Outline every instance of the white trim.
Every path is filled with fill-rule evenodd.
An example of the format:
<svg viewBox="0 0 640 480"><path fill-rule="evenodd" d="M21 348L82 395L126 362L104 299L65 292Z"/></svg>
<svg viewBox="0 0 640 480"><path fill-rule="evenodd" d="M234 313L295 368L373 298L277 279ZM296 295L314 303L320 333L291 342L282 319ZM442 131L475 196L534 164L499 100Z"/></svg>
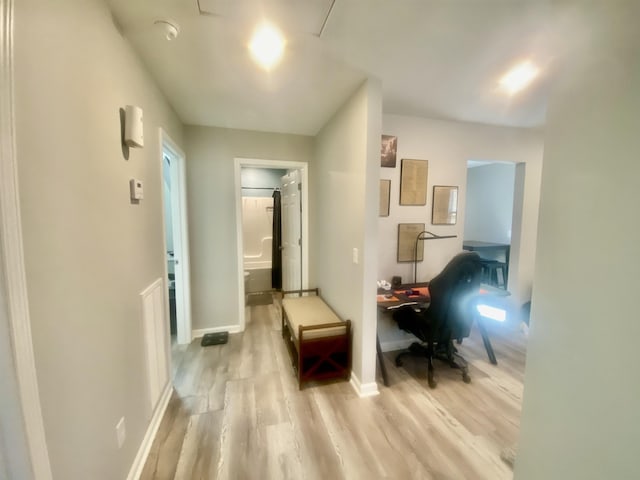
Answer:
<svg viewBox="0 0 640 480"><path fill-rule="evenodd" d="M206 334L211 333L217 333L226 331L230 333L230 334L243 332L239 325L231 325L233 326L211 327L212 328L197 329L192 331L192 339L194 339L202 337Z"/></svg>
<svg viewBox="0 0 640 480"><path fill-rule="evenodd" d="M0 87L0 229L1 237L0 244L3 248L0 257L0 274L4 274L6 279L9 320L17 380L24 418L24 424L31 464L35 478L42 480L52 479L52 475L46 440L39 393L30 324L19 201L17 163L15 141L15 122L13 76L13 0L0 0L0 70L1 74Z"/></svg>
<svg viewBox="0 0 640 480"><path fill-rule="evenodd" d="M171 378L170 351L167 323L168 319L167 310L167 284L163 278L158 278L139 294L143 316L143 334L146 356L147 382L149 397L149 406L152 411L161 396L163 387Z"/></svg>
<svg viewBox="0 0 640 480"><path fill-rule="evenodd" d="M149 454L152 445L170 400L173 389L170 380L165 386L163 393L159 400L144 437L126 480L135 480L139 479Z"/></svg>
<svg viewBox="0 0 640 480"><path fill-rule="evenodd" d="M381 343L381 350L384 352L407 349L411 344L418 339L413 338L413 339L409 338L407 339L398 339L382 342Z"/></svg>
<svg viewBox="0 0 640 480"><path fill-rule="evenodd" d="M352 387L356 393L360 398L375 396L379 394L378 386L376 382L371 382L366 384L362 384L358 378L352 370L350 381Z"/></svg>
<svg viewBox="0 0 640 480"><path fill-rule="evenodd" d="M174 249L179 249L177 257L180 261L181 276L180 287L183 295L176 294L177 344L189 344L192 336L190 265L186 188L186 155L162 128L160 128L160 148L161 188L163 199L162 219L163 225L163 240L164 252L167 252L165 235L166 226L163 177L164 161L164 151L167 150L176 161L171 180L177 180L177 185L172 185L172 197L171 202L173 213L174 233ZM169 326L169 310L168 291L166 291L167 322ZM165 278L168 278L168 271L166 259L164 259ZM180 235L175 235L176 230Z"/></svg>
<svg viewBox="0 0 640 480"><path fill-rule="evenodd" d="M139 294L140 297L144 297L148 296L151 292L160 286L164 286L163 280L162 278L158 278L154 281L142 291Z"/></svg>
<svg viewBox="0 0 640 480"><path fill-rule="evenodd" d="M239 324L240 331L244 331L246 323L245 312L244 269L243 247L242 212L241 169L245 167L250 167L272 169L282 169L299 170L301 174L302 190L302 246L302 289L308 288L309 282L309 195L308 162L300 162L276 160L253 159L236 157L234 161L235 190L236 200L236 240L237 262L237 281Z"/></svg>

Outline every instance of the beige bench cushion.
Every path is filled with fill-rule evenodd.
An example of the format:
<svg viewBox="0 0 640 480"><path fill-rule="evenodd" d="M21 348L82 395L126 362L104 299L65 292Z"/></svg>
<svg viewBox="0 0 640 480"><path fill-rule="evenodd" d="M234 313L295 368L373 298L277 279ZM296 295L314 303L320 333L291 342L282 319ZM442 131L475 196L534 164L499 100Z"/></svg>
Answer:
<svg viewBox="0 0 640 480"><path fill-rule="evenodd" d="M319 296L308 296L306 297L284 298L282 304L285 311L294 336L298 341L298 328L300 325L305 326L314 326L323 324L340 322L342 321L328 306ZM307 331L303 334L304 338L317 338L340 335L346 333L346 327L340 326Z"/></svg>

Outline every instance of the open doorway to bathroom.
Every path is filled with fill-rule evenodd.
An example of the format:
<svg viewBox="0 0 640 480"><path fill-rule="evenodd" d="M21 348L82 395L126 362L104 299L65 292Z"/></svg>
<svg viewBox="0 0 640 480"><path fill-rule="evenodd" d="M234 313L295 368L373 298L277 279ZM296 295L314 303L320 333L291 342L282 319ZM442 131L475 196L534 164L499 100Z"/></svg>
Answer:
<svg viewBox="0 0 640 480"><path fill-rule="evenodd" d="M307 163L295 162L235 158L237 236L238 262L238 275L239 309L241 313L240 326L243 331L251 306L264 305L273 301L273 293L282 289L290 278L290 271L296 271L296 288L308 288L308 182ZM291 266L291 258L295 259L296 266ZM292 228L296 229L296 235L292 234ZM291 179L295 179L294 187ZM297 205L292 209L291 204ZM294 235L296 240L291 242Z"/></svg>
<svg viewBox="0 0 640 480"><path fill-rule="evenodd" d="M281 268L278 261L278 252L274 252L274 248L279 250L280 224L276 207L280 193L281 178L287 174L287 169L269 168L243 167L241 171L243 255L243 262L246 305L251 306L268 304L272 303L272 292L282 287L278 277L281 273Z"/></svg>

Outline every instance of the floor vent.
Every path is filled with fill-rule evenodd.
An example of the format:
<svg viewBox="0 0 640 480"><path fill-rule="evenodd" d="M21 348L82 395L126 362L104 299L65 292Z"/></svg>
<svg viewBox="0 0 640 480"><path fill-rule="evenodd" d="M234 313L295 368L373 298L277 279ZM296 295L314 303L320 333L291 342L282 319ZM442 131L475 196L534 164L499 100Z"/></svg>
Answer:
<svg viewBox="0 0 640 480"><path fill-rule="evenodd" d="M228 338L229 334L225 331L226 332L208 333L202 337L201 346L206 346L224 344L228 343Z"/></svg>

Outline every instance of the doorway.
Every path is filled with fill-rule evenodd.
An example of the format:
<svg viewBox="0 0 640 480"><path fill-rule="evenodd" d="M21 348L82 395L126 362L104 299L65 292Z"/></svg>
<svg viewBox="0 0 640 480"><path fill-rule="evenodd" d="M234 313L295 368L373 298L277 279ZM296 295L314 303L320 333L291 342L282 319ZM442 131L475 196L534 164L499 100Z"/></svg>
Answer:
<svg viewBox="0 0 640 480"><path fill-rule="evenodd" d="M190 296L189 254L188 247L188 229L186 205L186 178L185 155L163 130L161 135L162 145L162 177L164 234L166 258L165 265L166 274L165 279L169 310L169 325L172 340L179 344L189 344L192 339Z"/></svg>
<svg viewBox="0 0 640 480"><path fill-rule="evenodd" d="M264 305L272 303L274 290L281 289L281 258L280 202L281 178L288 173L286 169L278 169L243 167L241 171L243 248L242 252L243 262L246 306Z"/></svg>
<svg viewBox="0 0 640 480"><path fill-rule="evenodd" d="M500 303L500 307L506 310L512 327L521 327L525 332L528 328L528 309L530 305L531 280L522 266L524 254L531 255L530 251L523 253L523 248L531 249L532 247L523 236L523 228L526 163L488 161L469 161L467 172L467 189L464 232L464 242L483 244L469 249L477 251L486 262L486 268L483 263L483 282L505 290L509 292Z"/></svg>
<svg viewBox="0 0 640 480"><path fill-rule="evenodd" d="M495 270L495 284L507 289L511 244L514 219L522 213L516 211L514 199L516 172L516 164L507 162L485 162L469 161L467 171L467 189L464 230L464 241L500 245L505 245L504 248L488 248L478 251L481 257L506 267Z"/></svg>
<svg viewBox="0 0 640 480"><path fill-rule="evenodd" d="M299 233L296 238L298 255L294 257L297 288L308 288L308 168L306 162L298 162L235 158L237 250L238 294L239 327L242 332L246 324L248 293L260 293L273 288L277 290L289 285L291 281L286 269L291 267L290 255L297 254L286 249L282 237L282 249L278 242L286 230L292 233L292 222ZM289 184L291 179L295 179L295 209L283 204L292 200L293 187ZM282 275L279 283L276 278L272 278L271 273L275 273L280 264ZM268 220L269 225L254 235L253 230L259 230L257 223L263 223ZM255 221L245 222L245 217L256 214ZM282 221L282 229L273 229L273 224ZM257 178L263 178L261 183L251 182ZM285 261L289 262L289 267L285 267ZM266 184L268 177L272 183ZM282 255L282 262L277 260ZM279 203L280 209L275 208ZM247 203L251 204L248 210Z"/></svg>

